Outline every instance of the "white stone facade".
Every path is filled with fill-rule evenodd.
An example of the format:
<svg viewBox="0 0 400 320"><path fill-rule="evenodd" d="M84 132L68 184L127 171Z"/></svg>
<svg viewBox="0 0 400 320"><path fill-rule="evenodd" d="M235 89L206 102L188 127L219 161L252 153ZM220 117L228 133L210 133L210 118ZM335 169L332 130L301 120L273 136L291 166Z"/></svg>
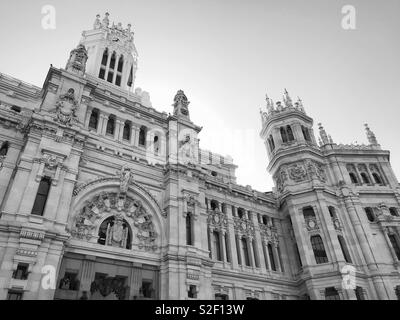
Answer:
<svg viewBox="0 0 400 320"><path fill-rule="evenodd" d="M340 299L371 299L394 300L400 298L400 187L389 163L389 151L382 150L371 130L367 127L368 145L341 145L334 143L320 125L320 143L316 142L312 128L313 120L306 114L301 101L293 103L286 91L284 102L275 104L267 97L267 111L262 111L262 136L270 159L268 168L276 184L273 192L264 193L237 184L232 160L199 148L198 134L202 129L190 120L190 103L182 90L176 94L172 114L160 113L151 106L149 93L133 88L137 64L137 55L131 27L111 26L107 14L102 21L98 16L92 30L84 32L80 45L73 51L65 69L51 67L42 89L0 73L0 299Z"/></svg>

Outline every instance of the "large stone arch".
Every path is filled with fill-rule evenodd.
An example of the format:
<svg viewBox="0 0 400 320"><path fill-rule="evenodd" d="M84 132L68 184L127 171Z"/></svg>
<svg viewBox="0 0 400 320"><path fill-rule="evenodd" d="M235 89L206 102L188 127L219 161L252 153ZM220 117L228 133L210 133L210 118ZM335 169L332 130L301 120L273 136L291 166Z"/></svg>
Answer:
<svg viewBox="0 0 400 320"><path fill-rule="evenodd" d="M165 245L166 237L164 225L163 221L165 216L164 213L155 199L148 191L137 183L132 181L125 184L120 176L101 178L84 184L75 189L68 223L68 227L73 238L84 240L93 243L97 243L97 239L100 226L103 221L113 215L121 215L123 219L127 221L134 234L133 239L133 249L156 251Z"/></svg>

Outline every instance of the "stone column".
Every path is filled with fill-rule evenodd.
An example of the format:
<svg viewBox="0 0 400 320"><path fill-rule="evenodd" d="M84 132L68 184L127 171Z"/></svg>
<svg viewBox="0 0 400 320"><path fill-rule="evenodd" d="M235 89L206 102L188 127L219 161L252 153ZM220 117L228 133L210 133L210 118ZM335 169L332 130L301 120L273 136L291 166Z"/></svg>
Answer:
<svg viewBox="0 0 400 320"><path fill-rule="evenodd" d="M8 152L3 161L2 165L0 169L0 205L2 204L3 200L5 197L7 190L9 186L11 177L17 162L17 160L21 150L21 146L18 146L10 143L9 145Z"/></svg>
<svg viewBox="0 0 400 320"><path fill-rule="evenodd" d="M242 252L240 236L237 233L235 236L237 250L238 258L238 264L243 266L244 264L245 266L245 261L243 260L243 256Z"/></svg>
<svg viewBox="0 0 400 320"><path fill-rule="evenodd" d="M80 282L80 287L78 296L80 297L81 296L83 291L86 291L90 296L90 290L91 284L94 280L95 276L95 263L96 257L92 256L86 256L84 261L82 262L82 266Z"/></svg>
<svg viewBox="0 0 400 320"><path fill-rule="evenodd" d="M269 254L268 247L268 243L267 241L263 241L263 250L266 261L266 268L267 270L271 270L272 268L271 269L271 264Z"/></svg>
<svg viewBox="0 0 400 320"><path fill-rule="evenodd" d="M278 249L278 244L276 243L272 245L274 258L275 259L276 267L276 268L278 272L282 272L282 268L281 266L279 254Z"/></svg>
<svg viewBox="0 0 400 320"><path fill-rule="evenodd" d="M232 252L231 247L230 236L229 232L225 231L224 234L224 241L226 252L226 261L230 263L232 263Z"/></svg>
<svg viewBox="0 0 400 320"><path fill-rule="evenodd" d="M232 266L233 268L237 268L238 266L238 258L236 248L236 243L235 245L236 240L234 228L234 225L232 215L230 218L228 213L228 228L229 242L230 250L231 256L230 254Z"/></svg>
<svg viewBox="0 0 400 320"><path fill-rule="evenodd" d="M208 243L209 255L212 260L213 258L212 241L212 230L209 226L208 228Z"/></svg>
<svg viewBox="0 0 400 320"><path fill-rule="evenodd" d="M131 126L130 142L131 146L134 146L135 145L136 131L136 127L133 126L133 123Z"/></svg>
<svg viewBox="0 0 400 320"><path fill-rule="evenodd" d="M250 237L246 237L246 242L248 250L248 257L250 262L250 266L253 268L255 267L254 254L252 242L252 238Z"/></svg>
<svg viewBox="0 0 400 320"><path fill-rule="evenodd" d="M130 289L129 300L135 299L140 296L140 292L139 291L142 285L142 265L134 263L133 262L133 266L131 270Z"/></svg>

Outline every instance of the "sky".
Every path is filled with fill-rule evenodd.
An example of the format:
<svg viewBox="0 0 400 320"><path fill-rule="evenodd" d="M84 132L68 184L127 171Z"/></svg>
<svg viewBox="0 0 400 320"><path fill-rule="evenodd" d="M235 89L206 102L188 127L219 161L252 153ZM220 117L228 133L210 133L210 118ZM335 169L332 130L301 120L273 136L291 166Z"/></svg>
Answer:
<svg viewBox="0 0 400 320"><path fill-rule="evenodd" d="M301 96L307 114L314 119L314 131L318 132L317 125L320 121L336 143L368 143L363 124L368 123L383 148L391 151L391 162L396 175L400 177L399 111L400 73L400 0L279 0L251 0L247 1L229 0L125 0L108 1L100 0L71 1L0 0L0 33L1 37L0 72L41 87L51 64L64 68L70 52L79 42L82 31L91 29L96 15L109 12L111 22L132 23L136 45L139 55L137 76L135 86L148 91L154 108L160 111L172 112L173 98L178 89L184 90L190 102L191 121L204 128L199 136L201 148L232 157L237 166L238 183L251 186L260 191L270 191L274 183L267 171L268 159L264 143L260 137L261 123L259 109L265 106L265 93L275 101L281 100L285 87L294 100ZM46 5L54 6L56 15L55 29L42 29L42 8ZM355 29L347 30L342 27L343 14L341 8L351 4L355 9Z"/></svg>

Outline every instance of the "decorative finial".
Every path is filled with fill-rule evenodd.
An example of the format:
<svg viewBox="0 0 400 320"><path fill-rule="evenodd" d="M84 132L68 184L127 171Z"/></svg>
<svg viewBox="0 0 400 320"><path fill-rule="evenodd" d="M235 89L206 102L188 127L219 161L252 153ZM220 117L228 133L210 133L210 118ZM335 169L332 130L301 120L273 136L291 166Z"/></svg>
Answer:
<svg viewBox="0 0 400 320"><path fill-rule="evenodd" d="M94 29L99 29L101 27L101 23L100 18L101 17L100 14L97 14L96 17L94 24Z"/></svg>
<svg viewBox="0 0 400 320"><path fill-rule="evenodd" d="M367 132L367 138L371 146L372 145L379 145L376 138L375 134L371 131L368 125L369 124L365 124L366 134Z"/></svg>
<svg viewBox="0 0 400 320"><path fill-rule="evenodd" d="M269 98L267 94L266 93L266 98L267 106L266 104L267 111L269 114L273 112L274 110L274 104L272 100L272 99Z"/></svg>
<svg viewBox="0 0 400 320"><path fill-rule="evenodd" d="M298 108L299 110L304 112L303 102L299 96L298 99L296 103L298 106Z"/></svg>
<svg viewBox="0 0 400 320"><path fill-rule="evenodd" d="M322 146L323 145L329 144L329 139L326 132L321 123L318 124L319 128L319 131L322 142Z"/></svg>
<svg viewBox="0 0 400 320"><path fill-rule="evenodd" d="M286 107L293 107L292 99L290 97L288 92L285 87L283 100Z"/></svg>
<svg viewBox="0 0 400 320"><path fill-rule="evenodd" d="M104 27L109 27L109 18L110 14L107 12L106 11L105 16L102 22L102 23Z"/></svg>
<svg viewBox="0 0 400 320"><path fill-rule="evenodd" d="M174 110L174 115L177 115L179 112L185 116L188 116L189 114L188 107L190 103L183 90L178 90L178 91L174 98L174 104L173 102Z"/></svg>

